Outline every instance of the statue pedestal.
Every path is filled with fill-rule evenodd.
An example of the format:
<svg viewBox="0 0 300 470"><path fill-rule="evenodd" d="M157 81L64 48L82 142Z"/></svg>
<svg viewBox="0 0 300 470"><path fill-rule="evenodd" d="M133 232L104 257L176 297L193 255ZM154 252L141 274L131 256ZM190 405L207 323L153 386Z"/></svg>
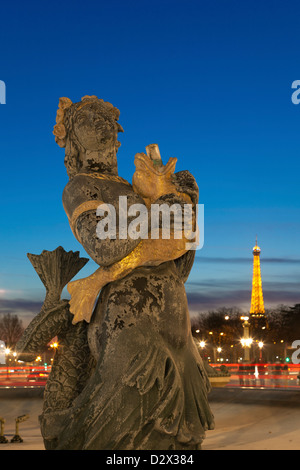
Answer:
<svg viewBox="0 0 300 470"><path fill-rule="evenodd" d="M223 376L217 376L215 377L209 377L209 380L212 386L212 387L216 388L220 388L226 386L227 384L230 380L230 375L229 377Z"/></svg>

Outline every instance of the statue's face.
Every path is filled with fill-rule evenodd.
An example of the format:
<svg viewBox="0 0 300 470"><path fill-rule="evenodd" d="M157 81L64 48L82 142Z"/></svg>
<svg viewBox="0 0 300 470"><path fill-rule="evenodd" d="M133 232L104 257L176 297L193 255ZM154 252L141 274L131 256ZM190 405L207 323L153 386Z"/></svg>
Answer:
<svg viewBox="0 0 300 470"><path fill-rule="evenodd" d="M73 129L80 143L86 150L95 151L113 151L116 147L118 134L113 117L105 109L101 103L90 103L83 106L76 114L73 121Z"/></svg>

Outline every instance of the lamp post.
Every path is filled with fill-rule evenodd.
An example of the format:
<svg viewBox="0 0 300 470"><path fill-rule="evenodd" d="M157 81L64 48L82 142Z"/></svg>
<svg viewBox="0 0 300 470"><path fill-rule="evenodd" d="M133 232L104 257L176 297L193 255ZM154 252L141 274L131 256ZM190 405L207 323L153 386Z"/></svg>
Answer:
<svg viewBox="0 0 300 470"><path fill-rule="evenodd" d="M260 350L259 359L260 363L262 360L262 349L264 345L264 344L261 340L259 343L258 341L258 346Z"/></svg>
<svg viewBox="0 0 300 470"><path fill-rule="evenodd" d="M242 327L243 325L243 338L241 339L241 343L244 349L244 361L249 363L250 359L250 351L251 345L253 340L250 337L249 330L250 326L249 321L248 323L249 317L247 316L241 316L240 318L243 322Z"/></svg>
<svg viewBox="0 0 300 470"><path fill-rule="evenodd" d="M58 350L59 346L57 339L58 338L54 338L50 344L50 348L53 350L53 356L51 360L52 362L55 355L57 350ZM45 361L44 359L44 363L45 365ZM48 359L47 362L48 364Z"/></svg>
<svg viewBox="0 0 300 470"><path fill-rule="evenodd" d="M8 381L9 378L9 359L10 361L9 357L10 353L11 352L9 348L6 348L5 350L5 354L6 370L6 377Z"/></svg>

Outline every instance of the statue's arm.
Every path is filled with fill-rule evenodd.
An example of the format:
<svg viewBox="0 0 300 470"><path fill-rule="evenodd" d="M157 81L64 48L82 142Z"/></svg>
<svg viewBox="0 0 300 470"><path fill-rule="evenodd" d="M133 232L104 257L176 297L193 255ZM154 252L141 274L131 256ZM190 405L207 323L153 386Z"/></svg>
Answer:
<svg viewBox="0 0 300 470"><path fill-rule="evenodd" d="M74 234L82 245L90 257L100 266L108 266L119 261L129 254L140 243L141 239L132 239L128 237L124 239L120 238L119 225L120 207L119 200L119 196L125 197L128 208L133 204L144 204L143 199L133 191L131 185L110 185L105 182L94 187L94 193L90 190L92 189L87 183L75 187L74 183L67 185L63 194L63 201L66 212L69 218L70 224ZM116 239L104 238L100 238L97 234L97 226L103 217L97 215L96 211L100 204L109 204L114 207L116 218ZM128 218L127 221L127 227L132 219Z"/></svg>
<svg viewBox="0 0 300 470"><path fill-rule="evenodd" d="M85 250L92 259L100 266L108 266L119 261L129 254L139 244L141 240L123 239L115 238L117 239L99 239L96 232L97 225L101 217L97 217L95 211L88 211L80 216L77 221L77 233L79 234L81 242ZM118 238L118 229L116 235Z"/></svg>

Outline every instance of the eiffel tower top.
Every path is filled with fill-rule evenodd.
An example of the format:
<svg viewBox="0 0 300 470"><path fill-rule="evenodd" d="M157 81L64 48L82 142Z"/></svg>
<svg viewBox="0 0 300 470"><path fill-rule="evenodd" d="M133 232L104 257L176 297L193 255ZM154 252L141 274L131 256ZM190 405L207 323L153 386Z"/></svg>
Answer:
<svg viewBox="0 0 300 470"><path fill-rule="evenodd" d="M254 247L253 248L253 254L259 255L261 250L259 246L257 244L257 235L256 237L256 243Z"/></svg>

